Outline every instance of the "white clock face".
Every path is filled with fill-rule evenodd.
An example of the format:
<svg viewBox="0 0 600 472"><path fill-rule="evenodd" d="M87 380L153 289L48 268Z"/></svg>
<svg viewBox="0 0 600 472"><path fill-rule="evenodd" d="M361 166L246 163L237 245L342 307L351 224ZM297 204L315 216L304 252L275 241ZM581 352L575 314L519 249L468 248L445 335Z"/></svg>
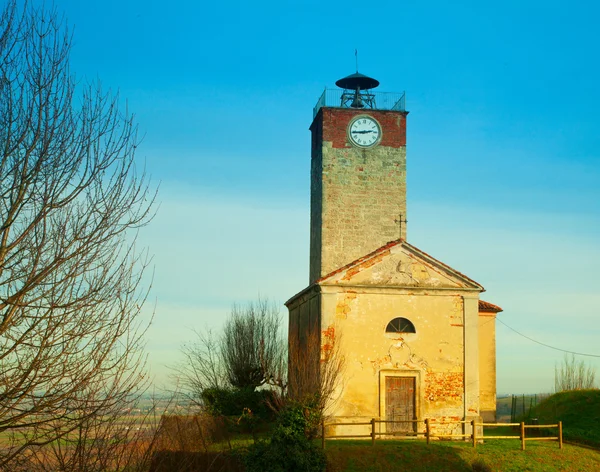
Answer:
<svg viewBox="0 0 600 472"><path fill-rule="evenodd" d="M381 135L381 129L377 121L368 116L362 115L355 118L350 124L348 130L348 134L351 141L356 145L362 147L370 147L375 145L380 141Z"/></svg>

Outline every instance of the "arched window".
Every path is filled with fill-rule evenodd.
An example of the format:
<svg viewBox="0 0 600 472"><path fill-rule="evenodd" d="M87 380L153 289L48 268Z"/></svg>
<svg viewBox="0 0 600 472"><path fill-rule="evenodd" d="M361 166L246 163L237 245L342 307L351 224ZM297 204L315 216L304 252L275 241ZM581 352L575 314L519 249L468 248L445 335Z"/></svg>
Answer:
<svg viewBox="0 0 600 472"><path fill-rule="evenodd" d="M412 322L405 318L398 317L394 319L389 322L386 328L386 333L416 333L415 328Z"/></svg>

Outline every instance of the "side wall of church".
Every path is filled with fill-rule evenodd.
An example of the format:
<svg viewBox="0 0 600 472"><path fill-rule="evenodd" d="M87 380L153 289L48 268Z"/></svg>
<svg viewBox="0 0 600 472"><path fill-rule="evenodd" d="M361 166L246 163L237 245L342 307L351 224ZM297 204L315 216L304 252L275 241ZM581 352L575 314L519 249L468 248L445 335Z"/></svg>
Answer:
<svg viewBox="0 0 600 472"><path fill-rule="evenodd" d="M495 324L496 314L483 312L479 314L479 366L480 388L480 404L481 416L485 422L496 422L496 333Z"/></svg>
<svg viewBox="0 0 600 472"><path fill-rule="evenodd" d="M432 291L428 293L398 289L375 290L370 293L359 290L346 289L345 291L322 294L322 331L335 330L339 338L345 358L344 382L339 391L339 396L332 399L330 413L339 422L348 421L357 422L386 417L386 377L415 377L416 415L418 419L433 418L440 420L463 420L466 413L464 403L464 302L460 293L451 291ZM398 317L406 318L414 324L417 333L386 333L386 327L391 320ZM352 427L338 427L337 434L363 434L370 431L369 427L357 428L351 433ZM439 432L444 432L443 427L438 425ZM423 430L424 426L421 422L418 429Z"/></svg>
<svg viewBox="0 0 600 472"><path fill-rule="evenodd" d="M400 214L406 220L406 113L393 111L331 108L321 108L312 126L311 197L311 230L310 283L315 280L367 254L391 241L406 237L406 223L400 224ZM379 122L383 132L381 144L369 149L362 149L348 144L347 127L353 117L367 113Z"/></svg>
<svg viewBox="0 0 600 472"><path fill-rule="evenodd" d="M295 298L288 306L289 313L288 324L288 347L289 355L288 386L292 395L300 395L314 389L319 370L319 361L321 353L321 335L320 330L321 324L320 301L318 290L313 288Z"/></svg>

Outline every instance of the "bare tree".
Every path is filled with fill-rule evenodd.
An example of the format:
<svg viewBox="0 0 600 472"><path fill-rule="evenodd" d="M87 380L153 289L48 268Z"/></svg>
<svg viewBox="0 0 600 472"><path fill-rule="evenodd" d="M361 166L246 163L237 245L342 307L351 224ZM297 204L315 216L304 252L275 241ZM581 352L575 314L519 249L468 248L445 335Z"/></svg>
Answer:
<svg viewBox="0 0 600 472"><path fill-rule="evenodd" d="M184 359L179 365L174 368L175 376L181 390L188 398L196 403L201 404L201 394L206 389L212 388L221 389L229 386L221 356L220 339L211 329L204 331L193 331L196 337L195 341L185 343L181 349Z"/></svg>
<svg viewBox="0 0 600 472"><path fill-rule="evenodd" d="M225 371L228 381L233 387L254 389L268 382L273 375L275 370L285 355L285 345L280 331L281 323L278 307L273 303L260 298L257 302L252 302L242 306L234 305L230 316L225 325L220 348Z"/></svg>
<svg viewBox="0 0 600 472"><path fill-rule="evenodd" d="M184 361L175 369L180 386L195 403L202 404L202 392L208 389L250 388L254 389L261 386L271 389L272 393L266 403L273 411L279 411L290 401L305 404L315 408L322 414L334 404L343 387L342 382L345 360L340 350L341 338L333 327L321 332L316 325L296 336L291 334L286 342L281 333L281 322L277 305L259 298L258 302L234 307L220 335L212 331L196 332L196 340L183 346Z"/></svg>
<svg viewBox="0 0 600 472"><path fill-rule="evenodd" d="M0 432L9 439L0 448L0 468L12 470L12 461L25 456L28 450L48 444L75 431L92 418L101 418L118 404L136 395L143 380L143 356L141 335L144 329L138 318L146 293L140 285L147 258L135 248L135 230L148 222L154 195L148 190L145 175L136 171L133 158L137 143L136 130L132 117L119 111L118 98L102 92L98 84L83 86L81 94L69 69L70 33L56 12L28 6L20 9L15 0L10 0L0 16Z"/></svg>
<svg viewBox="0 0 600 472"><path fill-rule="evenodd" d="M259 299L255 302L251 302L244 305L234 305L221 333L216 333L212 330L195 331L196 339L183 345L181 350L185 360L175 370L181 389L194 401L201 403L201 393L207 389L249 388L253 390L260 386L268 384L275 388L284 385L287 366L286 346L281 330L281 321L277 305L265 299Z"/></svg>
<svg viewBox="0 0 600 472"><path fill-rule="evenodd" d="M576 390L591 389L595 388L595 377L596 373L594 368L585 364L584 360L576 361L575 355L571 355L565 354L562 364L555 366L555 391L558 392Z"/></svg>

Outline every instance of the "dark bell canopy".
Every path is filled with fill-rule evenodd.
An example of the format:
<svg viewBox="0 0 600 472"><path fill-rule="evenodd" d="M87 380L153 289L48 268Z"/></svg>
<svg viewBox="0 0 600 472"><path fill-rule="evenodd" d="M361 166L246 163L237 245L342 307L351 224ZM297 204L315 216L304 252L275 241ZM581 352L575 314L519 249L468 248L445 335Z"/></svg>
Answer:
<svg viewBox="0 0 600 472"><path fill-rule="evenodd" d="M357 72L353 74L339 80L335 82L337 86L344 89L357 90L367 90L375 88L380 84L377 80Z"/></svg>

